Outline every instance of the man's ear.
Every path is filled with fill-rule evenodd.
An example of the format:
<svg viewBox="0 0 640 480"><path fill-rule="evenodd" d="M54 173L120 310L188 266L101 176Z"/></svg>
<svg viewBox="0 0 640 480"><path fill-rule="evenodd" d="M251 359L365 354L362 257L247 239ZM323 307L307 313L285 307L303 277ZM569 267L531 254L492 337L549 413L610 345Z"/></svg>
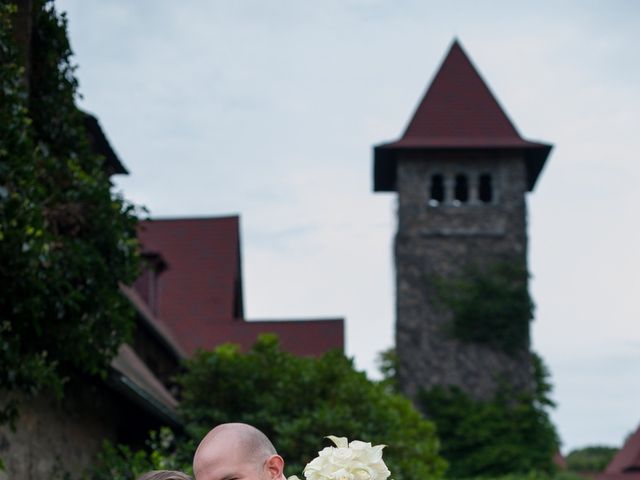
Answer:
<svg viewBox="0 0 640 480"><path fill-rule="evenodd" d="M265 463L265 468L268 473L269 478L273 480L279 479L284 477L284 460L280 455L274 454L269 457Z"/></svg>

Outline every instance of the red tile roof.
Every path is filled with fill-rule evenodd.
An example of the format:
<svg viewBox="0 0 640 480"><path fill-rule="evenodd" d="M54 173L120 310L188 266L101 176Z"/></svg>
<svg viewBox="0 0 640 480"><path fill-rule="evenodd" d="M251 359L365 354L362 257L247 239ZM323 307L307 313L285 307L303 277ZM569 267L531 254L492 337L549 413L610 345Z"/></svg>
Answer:
<svg viewBox="0 0 640 480"><path fill-rule="evenodd" d="M567 465L566 458L562 455L561 451L557 451L554 455L553 458L553 462L555 466L563 470L567 469Z"/></svg>
<svg viewBox="0 0 640 480"><path fill-rule="evenodd" d="M600 474L595 477L596 480L640 480L640 472L636 472L618 473L606 473Z"/></svg>
<svg viewBox="0 0 640 480"><path fill-rule="evenodd" d="M166 262L168 268L158 276L156 317L167 326L173 336L188 355L198 348L209 349L226 342L239 343L243 349L249 348L260 333L277 333L285 350L302 355L318 355L331 348L343 348L343 321L339 319L288 321L250 322L244 319L242 304L242 285L240 255L239 219L236 215L227 217L166 219L145 221L140 224L139 237L144 250L159 253Z"/></svg>
<svg viewBox="0 0 640 480"><path fill-rule="evenodd" d="M390 191L395 189L395 168L396 156L399 151L415 150L488 149L503 149L524 151L527 162L529 189L532 189L538 176L551 149L551 145L526 140L521 137L462 48L459 42L455 40L417 108L402 137L396 141L375 146L374 189L378 191Z"/></svg>
<svg viewBox="0 0 640 480"><path fill-rule="evenodd" d="M614 457L604 472L610 474L618 474L634 472L640 478L640 425L637 430L627 440L622 448Z"/></svg>
<svg viewBox="0 0 640 480"><path fill-rule="evenodd" d="M278 335L283 350L301 356L319 355L331 349L344 349L344 321L338 317L332 319L310 319L255 321L235 321L232 328L227 330L220 329L220 334L225 330L225 335L229 334L228 341L239 344L245 350L255 343L257 336L263 333L273 333Z"/></svg>

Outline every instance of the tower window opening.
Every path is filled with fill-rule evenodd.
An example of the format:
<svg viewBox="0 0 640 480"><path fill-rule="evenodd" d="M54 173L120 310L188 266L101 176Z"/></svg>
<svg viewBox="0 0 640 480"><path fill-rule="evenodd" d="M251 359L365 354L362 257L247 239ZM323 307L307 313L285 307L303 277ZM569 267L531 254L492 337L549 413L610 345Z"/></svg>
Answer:
<svg viewBox="0 0 640 480"><path fill-rule="evenodd" d="M435 174L431 176L430 192L429 205L436 206L444 201L444 180L443 175L439 174Z"/></svg>
<svg viewBox="0 0 640 480"><path fill-rule="evenodd" d="M469 189L468 180L467 176L462 174L458 174L455 178L454 198L457 202L462 203L468 202L469 198Z"/></svg>
<svg viewBox="0 0 640 480"><path fill-rule="evenodd" d="M491 203L494 197L493 190L492 178L490 174L482 174L479 178L478 192L479 200L483 203Z"/></svg>

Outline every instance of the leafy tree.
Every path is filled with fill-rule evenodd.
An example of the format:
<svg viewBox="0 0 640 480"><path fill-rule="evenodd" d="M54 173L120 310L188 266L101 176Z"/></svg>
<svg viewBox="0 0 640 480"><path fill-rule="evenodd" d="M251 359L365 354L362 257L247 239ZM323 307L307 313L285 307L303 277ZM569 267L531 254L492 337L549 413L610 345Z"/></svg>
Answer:
<svg viewBox="0 0 640 480"><path fill-rule="evenodd" d="M318 358L301 358L282 351L274 336L263 336L247 354L241 354L237 346L225 345L211 352L201 352L188 362L186 373L179 379L183 389L182 412L193 438L201 438L212 426L222 422L239 421L255 425L270 437L286 460L289 474L299 473L321 448L321 439L328 434L389 445L385 456L395 479L438 478L446 465L438 455L438 444L433 425L422 417L404 397L388 392L384 385L368 380L365 374L354 369L352 362L339 352L330 352Z"/></svg>
<svg viewBox="0 0 640 480"><path fill-rule="evenodd" d="M570 471L577 472L600 472L604 470L611 461L618 450L617 448L608 446L589 446L582 448L573 450L566 456L567 467Z"/></svg>
<svg viewBox="0 0 640 480"><path fill-rule="evenodd" d="M130 283L136 278L138 262L134 207L111 192L109 179L103 168L104 159L92 152L80 113L76 108L77 86L66 29L66 18L57 13L49 0L33 0L31 51L24 58L31 57L30 79L26 83L11 31L11 17L17 11L10 1L0 0L0 366L0 389L10 393L0 406L0 421L16 420L18 391L32 396L47 387L60 394L69 378L78 373L102 374L118 347L129 335L133 324L132 313L119 291L119 282Z"/></svg>
<svg viewBox="0 0 640 480"><path fill-rule="evenodd" d="M398 358L395 348L392 347L379 353L377 360L377 366L382 376L382 383L387 387L390 392L400 393L399 383L397 378Z"/></svg>
<svg viewBox="0 0 640 480"><path fill-rule="evenodd" d="M449 475L454 478L495 477L510 474L525 474L532 471L550 475L555 469L551 459L559 447L558 436L546 410L554 404L549 397L551 387L548 378L548 372L539 357L534 356L534 376L536 387L531 395L511 391L506 387L502 388L493 399L486 401L475 400L458 389L436 388L422 394L421 399L427 417L435 422L442 444L442 454L450 464Z"/></svg>

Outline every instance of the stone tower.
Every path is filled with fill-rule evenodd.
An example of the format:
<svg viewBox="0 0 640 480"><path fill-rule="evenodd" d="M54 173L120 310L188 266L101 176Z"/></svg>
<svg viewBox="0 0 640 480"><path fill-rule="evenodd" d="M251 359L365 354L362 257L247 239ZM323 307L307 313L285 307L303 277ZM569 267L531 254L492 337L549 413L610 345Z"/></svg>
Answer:
<svg viewBox="0 0 640 480"><path fill-rule="evenodd" d="M458 42L455 40L400 140L374 147L374 190L378 192L396 191L398 196L398 228L395 240L396 294L396 346L399 363L397 372L402 390L414 399L420 389L436 386L456 386L477 399L489 399L503 381L519 389L527 390L531 384L531 362L526 319L526 346L510 354L486 344L462 340L451 334L453 312L441 300L442 281L463 278L470 267L482 270L497 262L520 262L526 289L527 236L525 194L533 189L552 146L523 139L500 106Z"/></svg>

